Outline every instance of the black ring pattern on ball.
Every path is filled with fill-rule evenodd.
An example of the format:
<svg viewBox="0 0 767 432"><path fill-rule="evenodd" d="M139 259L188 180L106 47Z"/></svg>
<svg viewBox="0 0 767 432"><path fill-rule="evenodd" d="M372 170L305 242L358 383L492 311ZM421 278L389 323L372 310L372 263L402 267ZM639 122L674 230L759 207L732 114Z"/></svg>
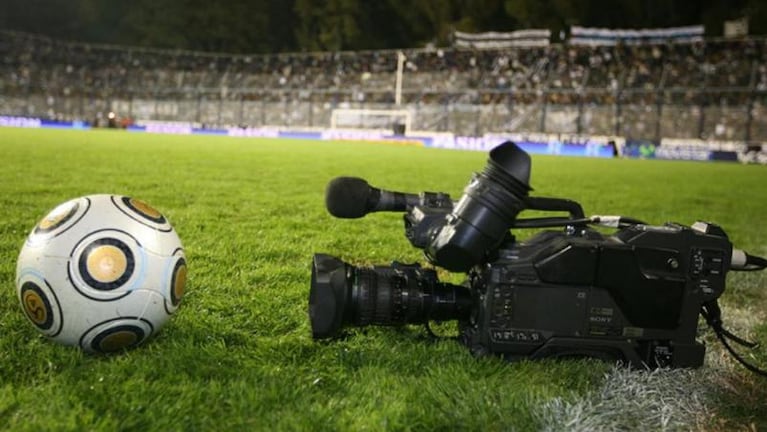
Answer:
<svg viewBox="0 0 767 432"><path fill-rule="evenodd" d="M102 238L96 240L89 244L81 254L78 264L79 272L86 284L91 287L103 291L110 291L120 287L129 280L133 273L135 266L135 260L132 252L126 244L119 240L112 238ZM90 254L95 248L106 245L116 247L125 254L126 264L126 269L120 277L111 282L101 282L92 277L87 268L87 261Z"/></svg>
<svg viewBox="0 0 767 432"><path fill-rule="evenodd" d="M173 270L172 275L170 288L171 300L174 307L178 306L182 298L176 297L175 288L177 281L178 272L182 266L186 267L186 261L182 256L176 263Z"/></svg>
<svg viewBox="0 0 767 432"><path fill-rule="evenodd" d="M91 349L98 352L105 353L113 352L131 348L141 343L146 337L144 330L137 326L128 324L123 324L104 331L95 336L91 342ZM119 348L118 350L112 351L106 351L102 349L101 344L104 339L114 334L123 331L133 333L137 338L135 342Z"/></svg>
<svg viewBox="0 0 767 432"><path fill-rule="evenodd" d="M119 321L129 321L133 320L142 323L147 326L148 333L144 333L143 328L141 330L144 338L135 343L134 346L142 343L145 339L153 334L155 330L154 326L151 322L144 318L133 316L126 316L124 317L120 317L101 322L91 327L84 332L83 333L79 340L79 345L84 348L88 345L83 344L87 340L88 335L96 329L100 327L105 326L112 322ZM90 347L96 351L100 352L98 348L98 345L94 346L93 341L94 339L98 338L101 333L99 333L90 340ZM127 323L123 324L118 324L117 327L128 326L140 329L137 325ZM114 333L112 332L108 332L105 336ZM101 341L103 337L98 340Z"/></svg>
<svg viewBox="0 0 767 432"><path fill-rule="evenodd" d="M39 323L32 317L26 305L24 305L24 311L35 326L42 330L49 330L53 324L54 316L52 306L47 296L38 285L31 281L25 281L22 285L20 292L20 297L23 303L25 292L32 291L42 300L46 315L44 323Z"/></svg>
<svg viewBox="0 0 767 432"><path fill-rule="evenodd" d="M59 228L66 223L75 215L80 206L78 202L64 218L54 225L46 229L40 228L38 223L32 233L41 235L48 234L55 230ZM54 235L53 238L65 232L77 224L78 221L84 217L90 207L91 203L90 199L83 197L83 199L85 202L85 208L80 216L75 220L66 228L59 232Z"/></svg>
<svg viewBox="0 0 767 432"><path fill-rule="evenodd" d="M75 204L71 206L68 212L60 219L54 224L46 228L42 228L39 223L35 229L35 233L47 233L52 231L56 229L68 221L76 213L79 208L79 203L75 203Z"/></svg>
<svg viewBox="0 0 767 432"><path fill-rule="evenodd" d="M156 230L163 232L170 232L174 230L167 221L164 216L157 218L152 218L144 213L136 209L132 204L129 204L131 197L120 197L121 203L131 210L130 212L121 206L117 201L115 196L111 196L110 198L114 205L123 213L132 219L144 225Z"/></svg>
<svg viewBox="0 0 767 432"><path fill-rule="evenodd" d="M173 315L175 311L180 303L180 299L175 299L175 291L174 291L178 268L178 262L176 262L172 271L171 279L169 287L170 297L170 302L167 297L164 301L165 312L169 315ZM183 248L178 248L170 255L174 256L179 256L179 259L184 261L184 265L186 265L185 259L183 255Z"/></svg>
<svg viewBox="0 0 767 432"><path fill-rule="evenodd" d="M121 199L124 204L129 208L134 211L138 214L147 219L151 221L159 224L163 224L167 222L164 216L160 214L159 217L152 217L136 207L134 205L130 197L123 196Z"/></svg>

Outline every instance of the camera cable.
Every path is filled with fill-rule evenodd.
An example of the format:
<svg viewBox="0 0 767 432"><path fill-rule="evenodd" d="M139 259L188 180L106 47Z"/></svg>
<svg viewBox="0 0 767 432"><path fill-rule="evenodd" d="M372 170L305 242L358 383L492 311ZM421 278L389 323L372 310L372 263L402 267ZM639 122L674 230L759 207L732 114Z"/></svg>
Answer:
<svg viewBox="0 0 767 432"><path fill-rule="evenodd" d="M634 218L623 216L615 216L593 215L593 216L581 218L559 217L524 218L516 219L511 228L544 228L568 226L597 225L613 228L627 227L633 225L647 225L642 221Z"/></svg>
<svg viewBox="0 0 767 432"><path fill-rule="evenodd" d="M741 338L735 335L724 328L721 318L721 310L716 300L703 304L701 314L709 325L714 331L717 337L731 355L748 370L761 376L767 377L767 370L761 369L745 360L742 356L735 351L729 343L728 339L738 344L751 349L756 348L758 344Z"/></svg>

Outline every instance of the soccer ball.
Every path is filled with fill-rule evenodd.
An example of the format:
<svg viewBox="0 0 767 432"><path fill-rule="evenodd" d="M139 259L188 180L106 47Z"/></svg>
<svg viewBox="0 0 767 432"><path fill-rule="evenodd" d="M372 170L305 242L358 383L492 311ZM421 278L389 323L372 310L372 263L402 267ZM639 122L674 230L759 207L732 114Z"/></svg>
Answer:
<svg viewBox="0 0 767 432"><path fill-rule="evenodd" d="M177 309L184 293L187 269L183 247L174 229L161 213L140 200L118 195L90 195L68 201L56 207L33 228L21 250L17 263L17 293L24 313L38 331L56 342L79 347L88 352L108 353L131 348L145 341L162 327Z"/></svg>

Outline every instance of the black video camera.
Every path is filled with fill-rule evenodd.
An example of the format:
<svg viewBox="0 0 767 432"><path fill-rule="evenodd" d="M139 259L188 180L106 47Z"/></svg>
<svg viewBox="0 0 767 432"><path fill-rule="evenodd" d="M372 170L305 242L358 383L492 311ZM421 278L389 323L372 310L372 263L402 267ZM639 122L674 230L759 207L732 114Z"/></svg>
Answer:
<svg viewBox="0 0 767 432"><path fill-rule="evenodd" d="M391 266L355 267L329 255L315 254L312 267L309 312L314 339L335 337L344 326L427 324L431 321L458 320L459 340L476 355L496 354L508 359L588 356L645 367L696 367L702 365L706 348L698 339L698 318L701 313L728 349L740 360L725 339L754 346L723 329L717 300L724 290L728 270L761 270L766 260L733 248L725 232L715 224L698 222L689 227L671 223L655 227L634 219L615 216L584 216L581 205L572 200L529 196L530 157L511 141L492 149L486 168L473 176L457 204L445 193L424 192L418 195L379 190L360 178L342 177L334 179L327 187L326 206L332 215L342 218L357 218L374 211L404 211L405 234L412 245L423 250L428 262L450 271L468 273L463 286L440 282L434 269L394 262ZM569 216L517 219L518 213L526 209L567 212ZM524 241L516 241L510 228L561 228L543 231ZM618 229L613 235L605 235L590 227L596 224Z"/></svg>

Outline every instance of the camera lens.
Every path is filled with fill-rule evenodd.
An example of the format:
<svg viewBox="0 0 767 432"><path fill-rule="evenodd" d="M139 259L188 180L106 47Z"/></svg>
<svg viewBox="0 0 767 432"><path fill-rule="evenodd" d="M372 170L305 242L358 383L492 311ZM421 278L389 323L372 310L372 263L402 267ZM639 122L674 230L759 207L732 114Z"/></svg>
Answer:
<svg viewBox="0 0 767 432"><path fill-rule="evenodd" d="M433 263L452 271L464 272L482 261L486 253L503 241L517 214L525 208L525 200L530 190L529 181L531 164L529 155L509 140L492 150L487 164L483 172L475 174L465 190L463 195L425 250L426 257Z"/></svg>
<svg viewBox="0 0 767 432"><path fill-rule="evenodd" d="M422 323L432 320L468 319L472 304L470 290L465 287L439 282L434 271L422 268L418 265L406 265L395 263L391 266L355 267L329 255L316 254L313 261L309 302L309 313L314 339L331 338L344 326L360 326L373 325L392 326Z"/></svg>

